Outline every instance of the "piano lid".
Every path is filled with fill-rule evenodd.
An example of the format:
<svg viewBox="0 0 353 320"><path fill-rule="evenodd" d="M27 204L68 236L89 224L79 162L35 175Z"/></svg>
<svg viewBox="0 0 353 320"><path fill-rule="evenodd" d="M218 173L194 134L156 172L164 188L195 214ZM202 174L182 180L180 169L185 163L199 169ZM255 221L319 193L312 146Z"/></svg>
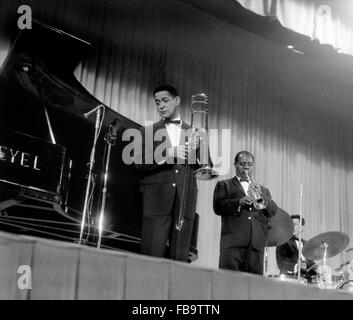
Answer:
<svg viewBox="0 0 353 320"><path fill-rule="evenodd" d="M34 62L41 62L47 68L50 73L61 78L64 76L63 80L65 80L65 76L73 72L75 68L89 48L90 47L90 43L62 31L37 20L33 19L33 25L32 29L25 29L21 30L16 39L7 60L4 61L4 65L16 62L16 58L21 57L21 55L25 55Z"/></svg>
<svg viewBox="0 0 353 320"><path fill-rule="evenodd" d="M82 115L102 103L87 91L79 82L75 77L73 73L77 65L87 53L90 47L89 43L83 40L37 20L33 20L32 29L27 29L21 30L12 47L0 70L0 85L12 86L12 92L21 92L16 87L20 86L24 91L37 99L39 99L48 106L54 107L73 114L82 119ZM119 125L125 128L136 127L137 129L140 125L106 107L106 113L104 122L107 126L115 119L119 119ZM15 98L13 95L4 99L12 102L12 106ZM94 116L87 120L94 123ZM2 97L6 96L6 90L3 90Z"/></svg>

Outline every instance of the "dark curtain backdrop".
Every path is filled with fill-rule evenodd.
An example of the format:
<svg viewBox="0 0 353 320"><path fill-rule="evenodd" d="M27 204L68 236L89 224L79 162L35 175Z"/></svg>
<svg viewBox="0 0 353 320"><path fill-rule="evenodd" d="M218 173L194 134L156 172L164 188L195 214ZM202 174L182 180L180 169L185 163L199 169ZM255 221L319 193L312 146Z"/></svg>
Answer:
<svg viewBox="0 0 353 320"><path fill-rule="evenodd" d="M165 1L161 0L139 1L135 0L55 1L34 0L25 2L32 7L34 17L58 28L82 38L92 44L90 52L75 72L78 79L93 95L116 111L141 124L158 119L151 93L154 87L162 82L168 82L179 88L182 100L181 114L186 121L190 121L190 96L203 91L209 96L209 128L230 130L230 137L220 151L224 156L223 162L215 168L222 173L218 180L234 176L233 167L227 168L227 164L232 163L236 152L246 149L254 153L256 160L256 179L270 189L274 200L289 214L299 213L301 204L300 193L300 183L303 187L302 211L307 223L304 235L306 239L327 231L343 231L353 239L353 182L352 67L337 55L337 59L325 60L306 57L226 23L187 4L176 0ZM212 207L213 190L217 180L208 182L199 182L198 211L200 218L198 245L200 258L194 264L209 267L218 267L220 218L214 215ZM0 1L0 65L16 33L17 8L23 1ZM274 247L269 250L269 273L277 273L277 268L274 256ZM328 260L333 269L348 258L342 254ZM220 135L211 141L212 154L222 143Z"/></svg>

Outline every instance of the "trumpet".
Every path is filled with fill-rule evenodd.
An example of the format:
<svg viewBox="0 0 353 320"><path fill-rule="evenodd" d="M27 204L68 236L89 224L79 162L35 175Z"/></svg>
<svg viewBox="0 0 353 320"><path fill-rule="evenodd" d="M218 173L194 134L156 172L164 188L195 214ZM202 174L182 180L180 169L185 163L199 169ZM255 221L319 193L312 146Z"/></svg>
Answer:
<svg viewBox="0 0 353 320"><path fill-rule="evenodd" d="M251 170L244 170L246 176L249 183L248 194L252 201L252 203L255 209L260 210L265 209L267 206L267 199L263 198L257 187L258 184L256 183L252 173Z"/></svg>

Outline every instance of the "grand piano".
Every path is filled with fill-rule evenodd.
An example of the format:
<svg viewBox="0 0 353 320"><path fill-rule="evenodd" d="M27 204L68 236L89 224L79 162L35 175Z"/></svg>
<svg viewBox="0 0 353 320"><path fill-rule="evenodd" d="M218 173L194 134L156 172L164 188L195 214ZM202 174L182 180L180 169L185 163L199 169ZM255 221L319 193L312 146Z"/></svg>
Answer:
<svg viewBox="0 0 353 320"><path fill-rule="evenodd" d="M102 103L93 96L78 82L73 73L78 64L89 50L90 44L85 41L39 21L34 20L31 30L21 30L0 70L0 101L1 105L0 128L0 229L5 231L72 242L77 242L79 236L89 171L89 162L95 131L95 115L87 118L83 115ZM83 237L85 245L96 246L98 238L98 221L102 198L103 179L108 145L105 138L113 125L116 133L116 142L111 148L103 230L101 248L115 249L139 252L142 221L141 195L138 186L139 175L134 166L125 164L122 160L122 151L129 141L122 141L122 135L125 129L134 128L138 129L140 125L104 105L105 113L97 143L93 170L90 199ZM198 214L195 221L190 250L190 261L197 259Z"/></svg>

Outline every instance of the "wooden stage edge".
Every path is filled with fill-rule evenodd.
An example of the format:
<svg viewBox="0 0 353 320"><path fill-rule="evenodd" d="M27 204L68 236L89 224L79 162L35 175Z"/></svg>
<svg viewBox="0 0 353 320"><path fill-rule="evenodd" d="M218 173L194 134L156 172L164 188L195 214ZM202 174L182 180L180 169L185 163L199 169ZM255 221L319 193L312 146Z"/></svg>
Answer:
<svg viewBox="0 0 353 320"><path fill-rule="evenodd" d="M126 299L141 300L264 300L353 300L353 293L341 290L329 289L321 289L302 284L292 283L245 273L198 267L184 263L125 252L98 249L64 242L0 232L0 299L13 300L58 300L87 299L122 300Z"/></svg>

